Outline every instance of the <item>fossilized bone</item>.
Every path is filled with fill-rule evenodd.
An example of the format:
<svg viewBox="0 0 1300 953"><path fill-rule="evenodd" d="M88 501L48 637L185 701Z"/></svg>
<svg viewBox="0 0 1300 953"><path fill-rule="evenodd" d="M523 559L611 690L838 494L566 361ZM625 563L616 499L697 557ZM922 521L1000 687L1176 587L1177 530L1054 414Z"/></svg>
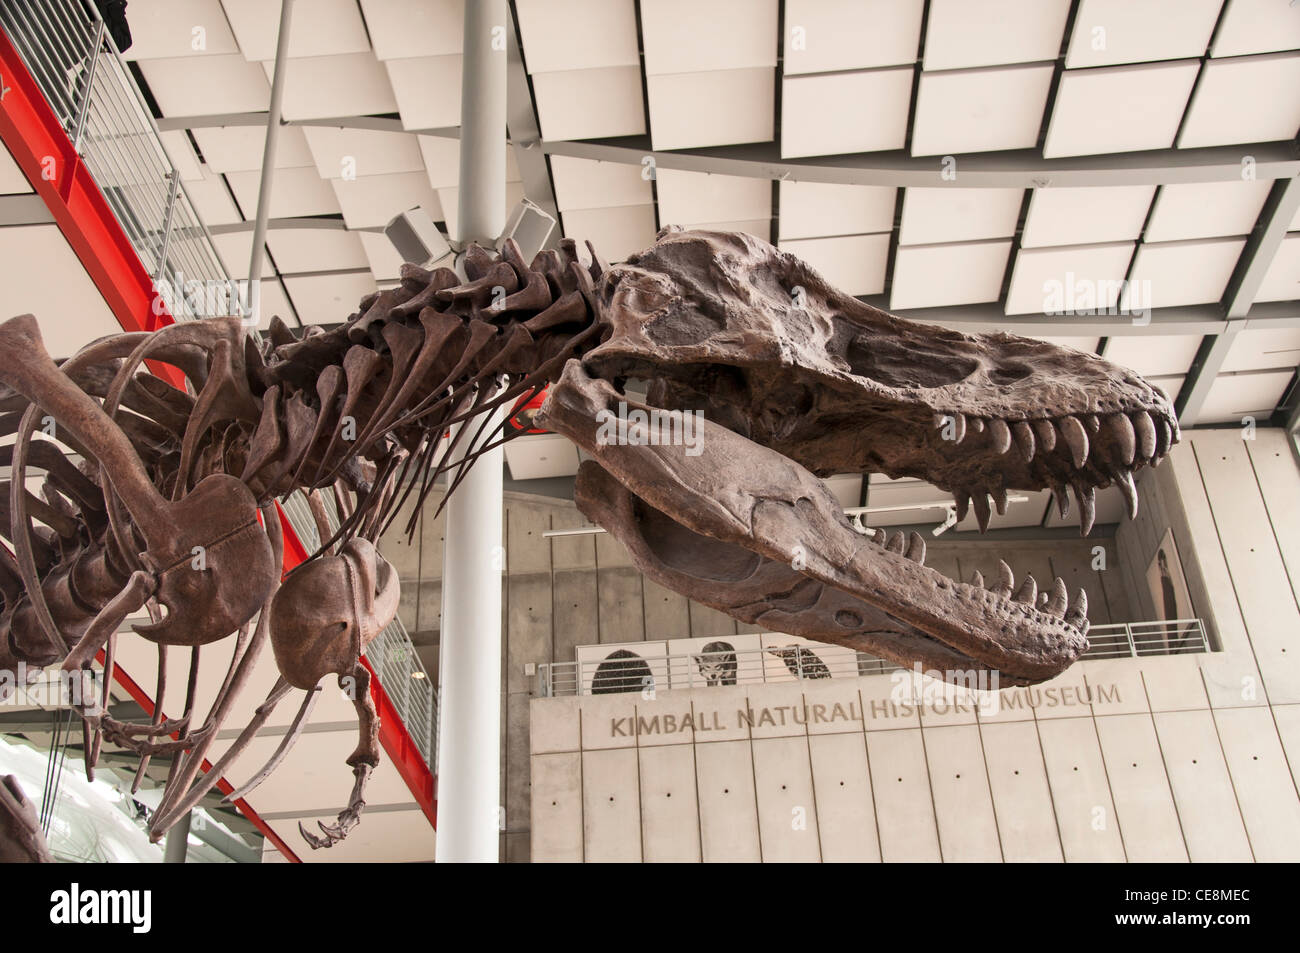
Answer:
<svg viewBox="0 0 1300 953"><path fill-rule="evenodd" d="M924 566L924 541L857 533L818 477L844 471L918 477L953 492L959 517L972 505L982 530L1011 489L1053 489L1064 513L1073 487L1089 532L1095 488L1117 484L1135 510L1132 470L1156 463L1179 437L1167 399L1139 378L1097 357L1009 334L969 335L903 321L833 289L800 260L748 235L665 229L651 248L614 268L568 241L526 263L510 240L498 255L470 245L463 262L466 277L404 265L400 287L369 295L342 327L296 337L276 319L260 349L231 317L100 339L57 368L46 354L31 315L0 324L0 411L14 442L7 526L14 553L0 552L0 663L85 669L102 649L111 670L115 631L142 605L153 617L134 631L159 646L191 649L191 678L182 717L161 721L163 663L153 725L125 726L86 704L87 766L92 771L101 735L142 754L180 753L150 831L155 839L204 796L291 690L307 693L286 738L268 764L235 794L241 796L270 774L301 729L325 675L355 680L360 732L350 804L310 844L330 847L358 822L366 779L378 762L377 723L360 654L397 611L397 578L371 544L411 499L410 533L438 474L453 471L443 503L482 452L523 433L486 412L550 391L535 420L587 450L574 494L582 511L625 543L639 568L662 584L744 621L944 672L995 672L1003 685L1036 682L1061 673L1087 646L1083 593L1070 606L1060 579L1040 596L1031 577L1017 589L1007 566L991 588L948 580ZM268 640L281 676L235 743L201 779L199 767ZM281 543L273 500L297 489L308 490L323 542L313 558L279 582ZM605 439L608 414L657 410L703 412L697 447L655 441L633 412L622 442ZM194 685L200 647L237 632L237 645L223 685L203 723L194 727ZM177 366L189 380L186 391L139 371L145 359ZM330 535L319 490L333 492L344 522ZM83 458L75 465L36 427L53 417L56 438ZM32 468L46 472L40 499L25 489ZM647 403L628 396L631 380L648 381ZM489 424L447 429L480 416Z"/></svg>

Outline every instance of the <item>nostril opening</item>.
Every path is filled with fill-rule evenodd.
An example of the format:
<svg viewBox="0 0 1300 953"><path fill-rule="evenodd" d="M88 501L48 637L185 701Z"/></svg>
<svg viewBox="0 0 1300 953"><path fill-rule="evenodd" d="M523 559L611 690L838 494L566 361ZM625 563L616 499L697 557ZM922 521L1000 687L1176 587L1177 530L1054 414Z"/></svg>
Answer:
<svg viewBox="0 0 1300 953"><path fill-rule="evenodd" d="M991 382L1001 385L1010 384L1024 379L1032 374L1032 370L1029 366L1022 364L1005 364L991 370L988 375Z"/></svg>

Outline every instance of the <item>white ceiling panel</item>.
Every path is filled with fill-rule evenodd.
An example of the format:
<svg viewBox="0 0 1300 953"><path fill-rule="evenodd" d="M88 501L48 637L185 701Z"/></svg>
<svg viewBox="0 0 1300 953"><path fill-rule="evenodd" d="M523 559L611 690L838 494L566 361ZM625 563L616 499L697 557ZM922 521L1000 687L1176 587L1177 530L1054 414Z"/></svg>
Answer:
<svg viewBox="0 0 1300 953"><path fill-rule="evenodd" d="M1295 300L1300 298L1300 234L1289 234L1282 242L1266 272L1263 280L1254 300L1258 302Z"/></svg>
<svg viewBox="0 0 1300 953"><path fill-rule="evenodd" d="M404 129L434 129L460 126L461 117L462 56L457 55L406 58L384 61L385 66Z"/></svg>
<svg viewBox="0 0 1300 953"><path fill-rule="evenodd" d="M205 225L210 226L236 223L242 221L229 190L223 178L210 170L206 165L201 170L201 179L185 182L185 188L197 213ZM255 206L249 209L249 215L254 214Z"/></svg>
<svg viewBox="0 0 1300 953"><path fill-rule="evenodd" d="M1221 368L1221 372L1270 369L1292 369L1300 365L1300 328L1284 328L1280 329L1247 329L1236 335Z"/></svg>
<svg viewBox="0 0 1300 953"><path fill-rule="evenodd" d="M1144 376L1145 380L1164 394L1168 401L1172 404L1180 393L1185 379L1185 375L1173 375L1171 376Z"/></svg>
<svg viewBox="0 0 1300 953"><path fill-rule="evenodd" d="M920 80L911 149L913 156L938 155L1031 148L1036 145L1054 69L1051 63L935 73L924 72Z"/></svg>
<svg viewBox="0 0 1300 953"><path fill-rule="evenodd" d="M1300 13L1293 0L1227 0L1227 7L1223 14L1211 48L1211 55L1216 57L1255 54L1300 49Z"/></svg>
<svg viewBox="0 0 1300 953"><path fill-rule="evenodd" d="M220 254L230 277L243 281L247 280L250 274L252 230L213 235L213 243ZM261 267L263 275L271 275L273 270L263 248Z"/></svg>
<svg viewBox="0 0 1300 953"><path fill-rule="evenodd" d="M1096 244L1055 248L1022 248L1016 256L1005 309L1007 314L1075 312L1114 308L1133 252L1134 242Z"/></svg>
<svg viewBox="0 0 1300 953"><path fill-rule="evenodd" d="M860 504L863 476L859 474L836 474L822 480L823 484L843 507L855 507Z"/></svg>
<svg viewBox="0 0 1300 953"><path fill-rule="evenodd" d="M314 0L306 4L296 4L292 12L288 54L292 58L350 54L368 51L370 47L365 27L355 0ZM274 61L276 52L281 6L280 0L221 0L245 59L252 61Z"/></svg>
<svg viewBox="0 0 1300 953"><path fill-rule="evenodd" d="M202 179L202 173L199 160L185 130L170 130L159 133L159 137L174 168L180 173L182 180L187 182Z"/></svg>
<svg viewBox="0 0 1300 953"><path fill-rule="evenodd" d="M1106 359L1133 370L1142 375L1184 375L1196 356L1203 338L1199 335L1166 335L1132 334L1128 335L1115 335L1109 338L1105 354Z"/></svg>
<svg viewBox="0 0 1300 953"><path fill-rule="evenodd" d="M131 60L178 57L196 55L236 54L240 51L222 8L218 0L132 0L130 12L131 47L123 54L124 59Z"/></svg>
<svg viewBox="0 0 1300 953"><path fill-rule="evenodd" d="M271 321L276 315L287 325L292 328L297 325L294 314L288 298L279 280L274 278L261 280L260 309L260 316L259 327L263 330L269 329Z"/></svg>
<svg viewBox="0 0 1300 953"><path fill-rule="evenodd" d="M905 144L910 107L913 67L849 73L788 77L783 80L781 155L786 158L902 149Z"/></svg>
<svg viewBox="0 0 1300 953"><path fill-rule="evenodd" d="M1245 238L1222 238L1153 244L1145 242L1139 246L1122 301L1122 308L1161 308L1217 302L1221 299L1245 243Z"/></svg>
<svg viewBox="0 0 1300 953"><path fill-rule="evenodd" d="M304 127L303 132L318 171L323 178L342 178L424 171L424 164L416 137L406 133L327 127Z"/></svg>
<svg viewBox="0 0 1300 953"><path fill-rule="evenodd" d="M464 0L359 0L376 57L382 60L425 56L456 55L462 53Z"/></svg>
<svg viewBox="0 0 1300 953"><path fill-rule="evenodd" d="M899 241L903 245L962 242L986 239L1010 237L1015 234L1024 193L1021 189L929 188L907 188L904 196ZM784 219L784 202L781 213Z"/></svg>
<svg viewBox="0 0 1300 953"><path fill-rule="evenodd" d="M0 228L0 288L4 289L4 319L29 312L36 317L47 352L55 359L69 357L91 340L122 330L112 312L57 226L51 224Z"/></svg>
<svg viewBox="0 0 1300 953"><path fill-rule="evenodd" d="M332 189L319 175L314 167L276 170L272 183L269 215L273 218L336 214L341 211ZM256 212L261 176L257 171L229 172L226 177L245 215L251 219Z"/></svg>
<svg viewBox="0 0 1300 953"><path fill-rule="evenodd" d="M565 437L553 434L524 436L505 444L504 451L512 480L524 480L576 475L579 461L576 446Z"/></svg>
<svg viewBox="0 0 1300 953"><path fill-rule="evenodd" d="M266 242L281 274L360 268L367 267L367 261L357 234L338 228L316 229L269 229Z"/></svg>
<svg viewBox="0 0 1300 953"><path fill-rule="evenodd" d="M398 111L398 103L384 66L369 52L344 55L318 56L290 59L286 66L283 113L287 120L319 119L346 116L385 114ZM268 80L272 79L274 63L263 63Z"/></svg>
<svg viewBox="0 0 1300 953"><path fill-rule="evenodd" d="M635 6L633 0L572 0L559 4L545 0L516 0L526 65L530 73L561 71L619 66L640 66Z"/></svg>
<svg viewBox="0 0 1300 953"><path fill-rule="evenodd" d="M657 175L657 192L661 225L682 224L688 222L748 221L769 218L771 214L771 186L768 180L665 169L659 169Z"/></svg>
<svg viewBox="0 0 1300 953"><path fill-rule="evenodd" d="M653 148L662 150L769 141L773 138L775 81L775 70L767 68L652 75L647 78Z"/></svg>
<svg viewBox="0 0 1300 953"><path fill-rule="evenodd" d="M568 140L638 135L646 133L640 68L632 67L612 67L595 70L580 70L533 74L533 84L542 137L551 140Z"/></svg>
<svg viewBox="0 0 1300 953"><path fill-rule="evenodd" d="M865 234L892 231L897 190L891 187L862 186L782 180L779 186L779 201L780 215L778 224L781 240L855 234Z"/></svg>
<svg viewBox="0 0 1300 953"><path fill-rule="evenodd" d="M441 206L436 193L431 186L425 173L421 172L363 176L351 180L334 179L330 181L348 227L353 229L384 226L396 215L418 205L424 207L435 221L442 220Z"/></svg>
<svg viewBox="0 0 1300 953"><path fill-rule="evenodd" d="M1270 416L1284 394L1294 374L1293 370L1252 373L1220 374L1211 385L1197 423L1238 423L1246 416L1254 416L1258 419Z"/></svg>
<svg viewBox="0 0 1300 953"><path fill-rule="evenodd" d="M844 293L854 295L871 295L883 292L890 237L888 234L877 234L781 241L779 247L808 263L830 283Z"/></svg>
<svg viewBox="0 0 1300 953"><path fill-rule="evenodd" d="M604 208L633 205L647 205L653 202L651 179L642 166L553 155L550 161L557 205L562 210Z"/></svg>
<svg viewBox="0 0 1300 953"><path fill-rule="evenodd" d="M571 209L561 213L564 235L578 241L581 248L583 240L588 240L607 261L616 262L621 261L653 244L656 232L654 206L650 204L583 209Z"/></svg>
<svg viewBox="0 0 1300 953"><path fill-rule="evenodd" d="M1076 244L1088 244L1136 239L1140 234L1155 191L1155 186L1134 186L1065 188L1040 188L1033 191L1021 241L1022 246L1027 248Z"/></svg>
<svg viewBox="0 0 1300 953"><path fill-rule="evenodd" d="M400 268L404 262L400 254L384 234L373 232L359 232L356 236L360 241L363 253L373 275L377 281L397 281L400 277Z"/></svg>
<svg viewBox="0 0 1300 953"><path fill-rule="evenodd" d="M1036 339L1062 347L1070 348L1084 352L1095 354L1100 341L1098 337L1074 337L1040 336L1034 335Z"/></svg>
<svg viewBox="0 0 1300 953"><path fill-rule="evenodd" d="M1146 241L1157 242L1198 238L1244 235L1251 234L1273 183L1269 180L1165 184L1157 195L1145 235Z"/></svg>
<svg viewBox="0 0 1300 953"><path fill-rule="evenodd" d="M641 0L640 9L647 76L687 72L737 69L776 66L778 0L717 0L703 4L695 0Z"/></svg>
<svg viewBox="0 0 1300 953"><path fill-rule="evenodd" d="M458 220L458 199L459 189L454 187L436 189L438 196L448 233L453 239L459 237ZM508 214L524 196L522 184L516 181L505 183L505 191L504 206Z"/></svg>
<svg viewBox="0 0 1300 953"><path fill-rule="evenodd" d="M10 194L29 193L33 191L25 175L13 158L6 146L0 141L0 194Z"/></svg>
<svg viewBox="0 0 1300 953"><path fill-rule="evenodd" d="M257 63L250 63L238 54L197 57L190 56L140 61L140 68L160 109L165 116L182 116L265 111L269 105L270 85L262 68Z"/></svg>
<svg viewBox="0 0 1300 953"><path fill-rule="evenodd" d="M784 74L791 75L911 64L916 61L924 6L923 0L787 0L785 7Z"/></svg>
<svg viewBox="0 0 1300 953"><path fill-rule="evenodd" d="M1280 53L1261 56L1211 60L1207 62L1193 96L1178 142L1180 148L1294 139L1300 126L1300 53Z"/></svg>
<svg viewBox="0 0 1300 953"><path fill-rule="evenodd" d="M347 273L331 275L284 278L285 284L301 319L304 324L332 324L344 321L354 312L359 301L366 295L376 290L376 281L370 273Z"/></svg>
<svg viewBox="0 0 1300 953"><path fill-rule="evenodd" d="M197 128L192 131L206 162L213 171L218 173L258 170L262 168L265 138L265 126L257 125ZM314 161L302 127L284 125L280 130L275 165L277 169L312 166Z"/></svg>
<svg viewBox="0 0 1300 953"><path fill-rule="evenodd" d="M1062 74L1043 149L1044 158L1169 148L1172 144L1199 68L1196 60L1149 65L1066 71Z"/></svg>
<svg viewBox="0 0 1300 953"><path fill-rule="evenodd" d="M926 35L924 65L925 70L944 70L1054 60L1058 58L1071 0L931 0Z"/></svg>
<svg viewBox="0 0 1300 953"><path fill-rule="evenodd" d="M455 187L459 181L459 139L436 136L416 136L430 183L434 188ZM516 182L521 180L513 148L506 143L506 178L508 182Z"/></svg>
<svg viewBox="0 0 1300 953"><path fill-rule="evenodd" d="M1067 69L1178 59L1201 56L1206 51L1223 0L1081 0L1070 41L1066 61Z"/></svg>
<svg viewBox="0 0 1300 953"><path fill-rule="evenodd" d="M1011 241L989 241L972 243L899 247L896 254L891 286L890 305L891 310L906 310L939 306L972 304L996 301L999 296L1011 246Z"/></svg>

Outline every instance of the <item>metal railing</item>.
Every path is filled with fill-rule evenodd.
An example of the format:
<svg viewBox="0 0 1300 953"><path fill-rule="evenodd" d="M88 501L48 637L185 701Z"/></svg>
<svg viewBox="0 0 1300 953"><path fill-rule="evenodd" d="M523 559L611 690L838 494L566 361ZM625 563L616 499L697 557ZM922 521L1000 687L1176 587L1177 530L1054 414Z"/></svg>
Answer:
<svg viewBox="0 0 1300 953"><path fill-rule="evenodd" d="M540 664L537 670L537 695L544 697L692 689L706 687L876 675L902 670L896 663L839 646L810 645L793 647L673 654L670 640L668 655L645 655ZM1131 658L1211 652L1203 623L1198 619L1093 625L1088 632L1090 647L1083 659Z"/></svg>
<svg viewBox="0 0 1300 953"><path fill-rule="evenodd" d="M430 768L431 773L436 774L438 711L436 686L426 670L400 618L395 617L366 648L364 653L416 746ZM306 551L311 554L320 547L321 541L306 495L301 491L294 491L282 503L285 515ZM325 507L327 524L332 532L339 526L337 511L329 494L321 494Z"/></svg>
<svg viewBox="0 0 1300 953"><path fill-rule="evenodd" d="M172 316L178 321L240 313L240 285L233 282L164 145L149 108L93 4L75 0L5 0L0 5L0 26L10 39L110 207Z"/></svg>

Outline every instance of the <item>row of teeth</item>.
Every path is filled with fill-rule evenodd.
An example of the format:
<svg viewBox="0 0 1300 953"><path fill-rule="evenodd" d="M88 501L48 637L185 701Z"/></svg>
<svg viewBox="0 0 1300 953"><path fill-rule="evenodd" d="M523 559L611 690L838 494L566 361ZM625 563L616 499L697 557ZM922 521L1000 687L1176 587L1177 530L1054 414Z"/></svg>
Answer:
<svg viewBox="0 0 1300 953"><path fill-rule="evenodd" d="M1137 463L1153 461L1166 454L1178 436L1176 425L1162 417L1154 418L1147 411L1139 410L1131 414L1115 413L1101 417L1095 414L1069 415L1056 419L1043 418L1009 422L999 418L985 419L957 414L934 413L936 427L953 426L954 442L960 444L968 433L981 433L987 428L995 454L1005 454L1014 444L1028 464L1038 451L1051 452L1061 439L1068 449L1075 468L1082 469L1093 445L1089 433L1095 438L1101 435L1104 429L1108 444L1114 448L1114 457L1108 463L1130 467Z"/></svg>
<svg viewBox="0 0 1300 953"><path fill-rule="evenodd" d="M1051 453L1060 441L1065 447L1075 468L1082 469L1090 456L1095 467L1109 475L1122 494L1130 520L1137 515L1138 499L1131 468L1146 461L1155 466L1179 437L1176 424L1141 410L1130 414L1116 413L1101 417L1091 414L1050 419L1021 420L1010 423L999 418L985 419L956 414L934 414L935 423L938 428L953 427L954 443L960 443L969 432L980 433L987 429L994 452L1000 455L1009 452L1014 445L1027 464L1040 452ZM964 519L972 500L981 533L987 530L990 517L990 498L999 516L1006 514L1006 490L1000 487L986 490L960 490L953 493L959 520ZM1083 479L1071 483L1079 504L1082 533L1088 535L1095 519L1095 488ZM1071 506L1066 485L1053 481L1051 485L1062 519L1068 515ZM1099 459L1097 438L1104 432L1112 452L1109 462Z"/></svg>
<svg viewBox="0 0 1300 953"><path fill-rule="evenodd" d="M986 587L982 575L978 570L973 573L969 586L984 589L1002 598L1029 605L1044 613L1077 626L1087 618L1087 596L1083 588L1078 591L1073 602L1069 601L1065 582L1059 577L1055 577L1050 591L1039 592L1034 577L1027 574L1019 588L1015 587L1014 575L1006 562L999 559L999 577L994 585ZM889 534L883 529L864 529L864 534L888 551L905 557L921 565L925 563L926 547L924 539L914 530L905 538L901 531Z"/></svg>

